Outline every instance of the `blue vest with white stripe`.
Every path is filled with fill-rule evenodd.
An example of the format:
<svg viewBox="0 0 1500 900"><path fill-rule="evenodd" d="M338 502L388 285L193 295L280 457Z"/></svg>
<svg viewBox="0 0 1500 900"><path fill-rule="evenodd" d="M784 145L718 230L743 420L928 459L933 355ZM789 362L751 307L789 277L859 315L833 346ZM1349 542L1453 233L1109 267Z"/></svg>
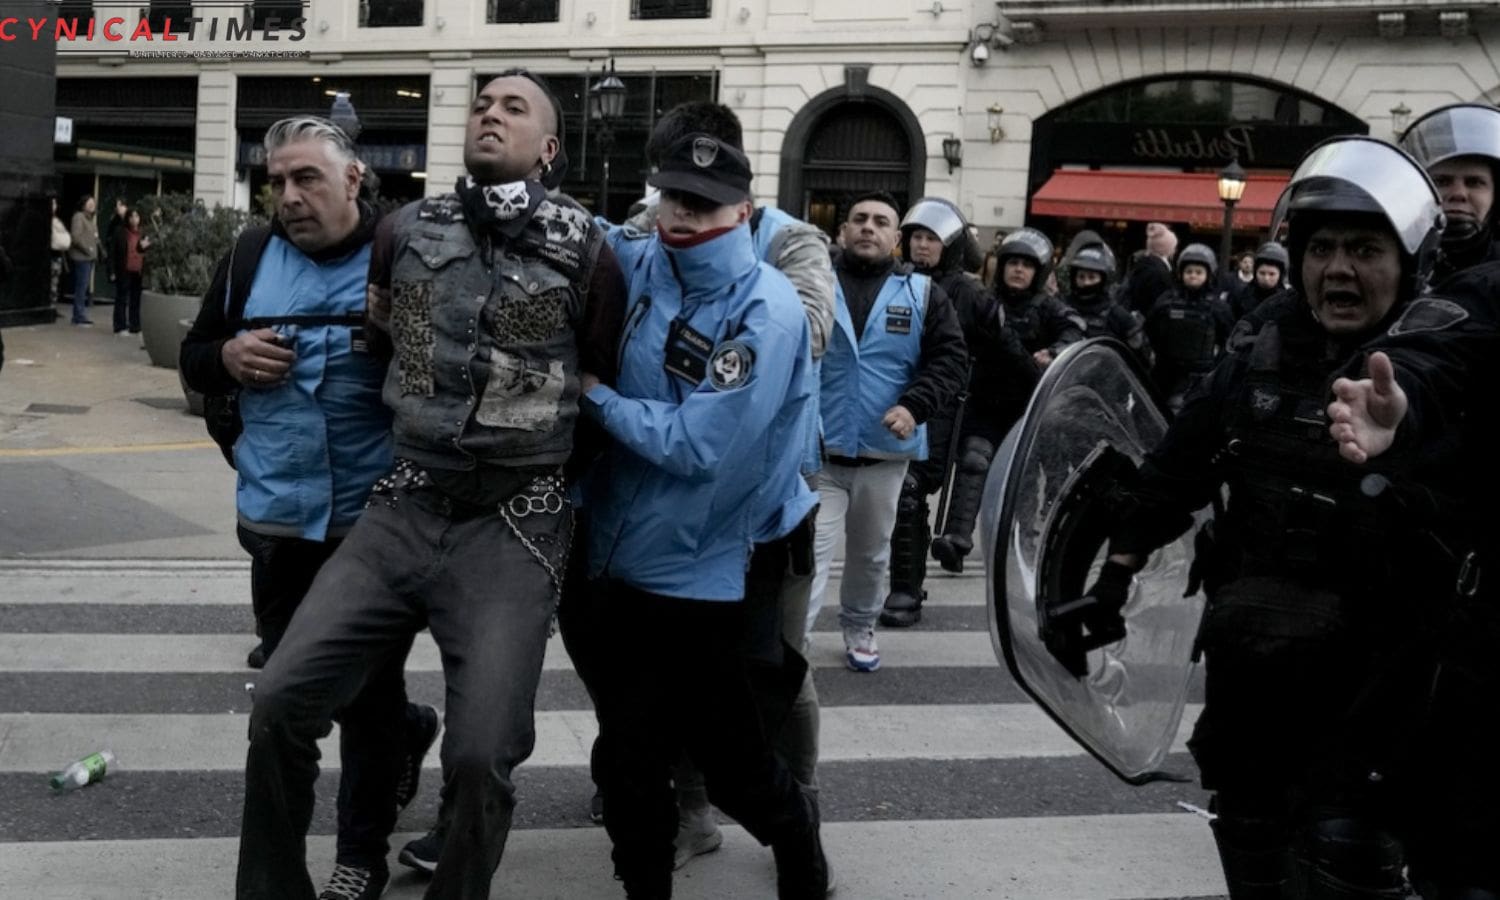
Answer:
<svg viewBox="0 0 1500 900"><path fill-rule="evenodd" d="M921 357L921 341L931 279L914 272L890 274L882 285L858 341L841 283L836 285L835 326L821 364L821 407L824 447L833 456L918 460L927 459L926 426L921 424L905 441L894 436L881 422L886 411L895 404L917 375Z"/></svg>

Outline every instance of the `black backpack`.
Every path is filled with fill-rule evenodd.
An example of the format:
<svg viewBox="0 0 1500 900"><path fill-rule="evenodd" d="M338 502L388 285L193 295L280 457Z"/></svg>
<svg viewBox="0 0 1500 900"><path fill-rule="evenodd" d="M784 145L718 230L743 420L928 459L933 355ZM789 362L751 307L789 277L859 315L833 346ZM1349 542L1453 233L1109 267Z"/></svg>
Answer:
<svg viewBox="0 0 1500 900"><path fill-rule="evenodd" d="M231 250L226 281L225 304L226 331L231 337L240 331L283 325L314 326L339 325L357 329L363 325L363 313L353 313L338 315L290 315L245 319L243 314L258 266L272 233L269 225L244 229ZM204 418L208 433L218 446L231 468L235 468L233 449L244 429L238 401L240 388L227 393L204 395Z"/></svg>

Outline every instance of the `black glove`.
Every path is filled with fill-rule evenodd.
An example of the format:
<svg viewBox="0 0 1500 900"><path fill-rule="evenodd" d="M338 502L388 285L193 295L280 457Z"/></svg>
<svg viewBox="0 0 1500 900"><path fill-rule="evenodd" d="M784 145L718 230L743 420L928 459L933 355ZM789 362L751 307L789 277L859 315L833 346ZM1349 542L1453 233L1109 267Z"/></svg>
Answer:
<svg viewBox="0 0 1500 900"><path fill-rule="evenodd" d="M1082 618L1087 634L1084 640L1085 649L1094 649L1124 639L1126 632L1125 623L1121 612L1128 598L1135 570L1115 561L1106 561L1096 581L1085 596L1094 601L1083 614Z"/></svg>

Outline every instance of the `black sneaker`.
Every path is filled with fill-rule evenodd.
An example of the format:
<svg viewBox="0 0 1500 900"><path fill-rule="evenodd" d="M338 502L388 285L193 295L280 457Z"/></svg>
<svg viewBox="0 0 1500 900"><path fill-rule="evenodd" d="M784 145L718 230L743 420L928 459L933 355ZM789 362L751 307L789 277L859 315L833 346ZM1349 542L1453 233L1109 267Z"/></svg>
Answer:
<svg viewBox="0 0 1500 900"><path fill-rule="evenodd" d="M589 817L591 822L596 825L604 825L604 801L601 790L596 790L591 799Z"/></svg>
<svg viewBox="0 0 1500 900"><path fill-rule="evenodd" d="M422 837L409 842L403 847L398 856L398 862L420 872L430 875L435 872L442 851L444 839L439 829L435 828Z"/></svg>
<svg viewBox="0 0 1500 900"><path fill-rule="evenodd" d="M404 810L417 795L422 765L428 751L436 739L440 728L440 718L437 710L430 705L408 704L406 735L406 753L396 791L397 810Z"/></svg>
<svg viewBox="0 0 1500 900"><path fill-rule="evenodd" d="M259 670L264 668L267 660L263 644L259 644L248 653L246 663L249 668Z"/></svg>
<svg viewBox="0 0 1500 900"><path fill-rule="evenodd" d="M318 900L375 900L381 896L389 880L389 871L383 864L377 868L369 868L340 864L336 864L329 881L318 896Z"/></svg>

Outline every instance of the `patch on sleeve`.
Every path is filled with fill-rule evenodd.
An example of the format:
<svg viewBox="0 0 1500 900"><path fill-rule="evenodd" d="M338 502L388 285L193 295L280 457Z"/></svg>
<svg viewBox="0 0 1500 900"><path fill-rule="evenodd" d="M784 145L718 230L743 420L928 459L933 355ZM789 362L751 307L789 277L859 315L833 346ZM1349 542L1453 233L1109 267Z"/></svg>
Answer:
<svg viewBox="0 0 1500 900"><path fill-rule="evenodd" d="M710 360L709 371L709 379L715 389L725 391L736 389L746 383L751 375L753 360L753 353L748 346L739 341L727 341L717 347Z"/></svg>
<svg viewBox="0 0 1500 900"><path fill-rule="evenodd" d="M1388 335L1394 337L1418 333L1444 330L1464 321L1469 317L1469 313L1463 306L1451 300L1430 297L1414 300L1408 305L1398 320L1389 328Z"/></svg>

